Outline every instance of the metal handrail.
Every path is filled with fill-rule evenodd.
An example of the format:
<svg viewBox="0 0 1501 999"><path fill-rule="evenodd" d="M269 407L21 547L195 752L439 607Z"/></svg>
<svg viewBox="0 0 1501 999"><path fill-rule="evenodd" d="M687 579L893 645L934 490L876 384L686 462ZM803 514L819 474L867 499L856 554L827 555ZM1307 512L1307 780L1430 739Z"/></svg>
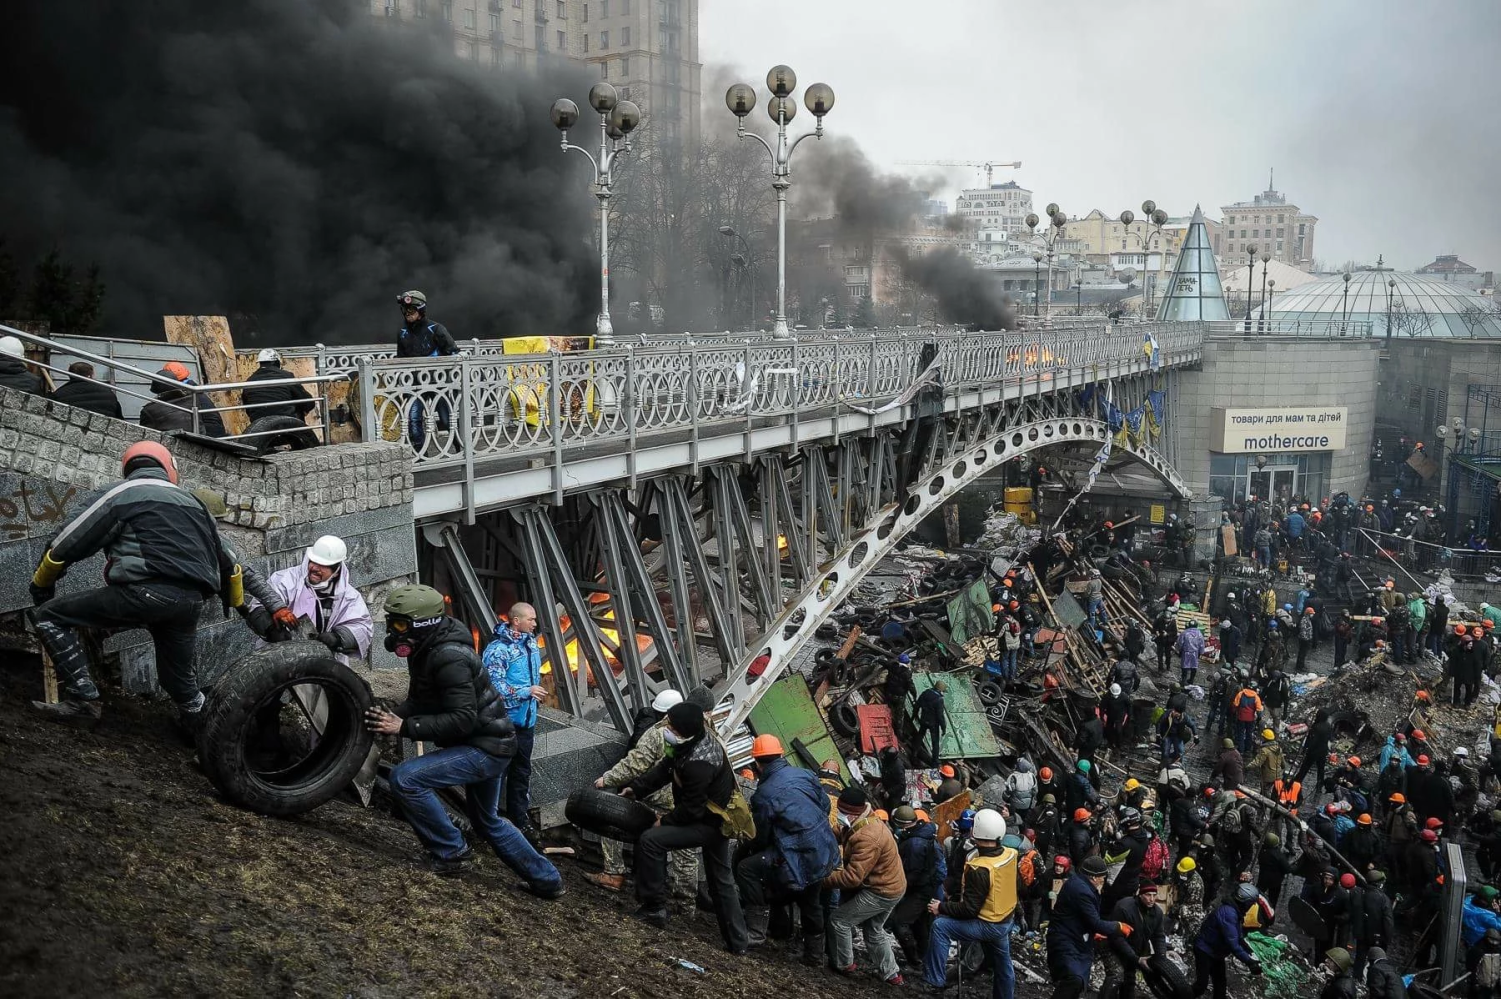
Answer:
<svg viewBox="0 0 1501 999"><path fill-rule="evenodd" d="M795 422L814 413L848 416L899 396L910 385L924 347L937 347L947 392L989 390L1003 383L1041 392L1066 374L1084 372L1087 380L1150 369L1143 345L1149 336L1156 340L1162 356L1178 365L1196 357L1204 337L1200 323L1142 323L1104 336L1102 327L1002 333L863 331L857 336L704 343L686 340L583 351L410 359L360 359L360 417L365 440L400 441L412 449L417 468L463 467L468 475L476 460L532 453L560 465L565 448L603 442L633 450L652 436L679 431L699 437L751 431L757 419Z"/></svg>
<svg viewBox="0 0 1501 999"><path fill-rule="evenodd" d="M44 361L25 359L27 363L54 374L104 387L115 393L146 402L156 402L178 412L191 415L194 433L201 432L200 393L231 391L263 385L263 382L239 382L192 385L148 371L117 359L99 355L72 345L64 345L42 336L0 324L0 335L10 335L50 352L54 351L114 370L128 372L152 384L187 393L193 404L184 405L153 394L148 396L94 377L82 376ZM296 385L319 385L319 390L313 401L320 414L320 424L307 426L309 430L321 431L326 444L330 425L326 386L331 383L348 380L348 374L322 374L311 376L301 376L280 380L277 384ZM215 408L219 413L283 407L285 402L247 404L243 402ZM225 439L248 440L285 431L227 434Z"/></svg>

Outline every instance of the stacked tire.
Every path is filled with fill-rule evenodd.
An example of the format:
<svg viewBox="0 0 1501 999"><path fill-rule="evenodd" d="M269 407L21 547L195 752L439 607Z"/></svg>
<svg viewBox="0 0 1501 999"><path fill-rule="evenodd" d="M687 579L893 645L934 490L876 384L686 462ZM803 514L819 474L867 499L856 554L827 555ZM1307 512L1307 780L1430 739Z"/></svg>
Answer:
<svg viewBox="0 0 1501 999"><path fill-rule="evenodd" d="M220 794L229 802L264 815L282 817L298 815L318 807L341 793L361 770L373 743L373 735L365 728L364 715L375 701L367 683L341 662L321 643L299 640L265 646L231 665L207 694L197 742L201 767ZM297 688L315 687L324 693L328 715L322 731L311 743L307 755L273 773L257 767L252 757L259 715Z"/></svg>

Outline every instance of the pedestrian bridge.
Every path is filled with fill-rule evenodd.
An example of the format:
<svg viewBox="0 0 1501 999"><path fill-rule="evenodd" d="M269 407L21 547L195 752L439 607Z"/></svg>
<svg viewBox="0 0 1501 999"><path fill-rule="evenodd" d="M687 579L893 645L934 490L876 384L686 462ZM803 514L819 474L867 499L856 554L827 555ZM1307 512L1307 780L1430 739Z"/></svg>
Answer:
<svg viewBox="0 0 1501 999"><path fill-rule="evenodd" d="M366 440L401 441L414 456L415 518L446 569L447 583L481 628L495 623L496 579L520 577L539 610L550 647L568 649L569 674L559 666L559 700L574 715L605 715L623 730L658 685L716 684L730 731L860 580L922 520L975 480L1019 456L1050 447L1049 464L1087 471L1135 466L1152 474L1162 489L1188 497L1181 478L1154 443L1173 407L1166 389L1172 370L1198 363L1206 329L1195 323L1101 324L1000 333L939 330L801 335L795 340L712 338L650 339L606 349L518 355L478 342L462 357L398 361L370 348L321 353L319 369L357 371L357 416Z"/></svg>

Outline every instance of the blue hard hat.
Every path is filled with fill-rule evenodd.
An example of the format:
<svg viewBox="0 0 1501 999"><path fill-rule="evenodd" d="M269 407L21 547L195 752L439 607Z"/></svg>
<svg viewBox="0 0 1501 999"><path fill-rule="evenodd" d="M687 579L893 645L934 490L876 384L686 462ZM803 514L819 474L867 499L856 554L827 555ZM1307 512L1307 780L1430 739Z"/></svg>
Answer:
<svg viewBox="0 0 1501 999"><path fill-rule="evenodd" d="M1268 628L1271 630L1276 630L1278 627L1277 620L1273 619L1268 621Z"/></svg>
<svg viewBox="0 0 1501 999"><path fill-rule="evenodd" d="M897 658L898 662L904 664L909 664L911 660L909 655L905 653L901 653Z"/></svg>
<svg viewBox="0 0 1501 999"><path fill-rule="evenodd" d="M1394 488L1392 491L1392 495L1395 497L1400 498L1402 494L1400 488Z"/></svg>
<svg viewBox="0 0 1501 999"><path fill-rule="evenodd" d="M975 813L975 809L965 809L956 821L956 826L959 830L968 831L973 828Z"/></svg>
<svg viewBox="0 0 1501 999"><path fill-rule="evenodd" d="M1290 603L1285 603L1282 608L1287 611L1292 611L1294 606Z"/></svg>

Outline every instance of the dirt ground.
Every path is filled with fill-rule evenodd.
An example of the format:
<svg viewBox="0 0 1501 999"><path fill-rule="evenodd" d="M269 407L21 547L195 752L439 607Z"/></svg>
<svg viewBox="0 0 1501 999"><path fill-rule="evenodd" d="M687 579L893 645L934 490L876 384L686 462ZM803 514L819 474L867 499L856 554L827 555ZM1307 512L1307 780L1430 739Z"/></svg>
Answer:
<svg viewBox="0 0 1501 999"><path fill-rule="evenodd" d="M0 674L0 808L10 833L0 866L0 992L5 996L155 995L391 997L465 995L616 999L790 995L822 999L862 995L882 987L871 974L848 981L801 965L777 950L737 959L722 951L712 916L695 913L662 932L631 921L632 900L586 884L583 863L561 860L569 894L557 902L539 901L515 888L516 878L487 851L475 870L454 881L438 879L413 864L418 847L408 828L383 812L336 802L292 821L262 818L220 802L173 731L167 706L108 692L103 722L90 732L38 720L23 704L37 694L34 662L12 655ZM676 957L701 965L705 975L676 966Z"/></svg>

